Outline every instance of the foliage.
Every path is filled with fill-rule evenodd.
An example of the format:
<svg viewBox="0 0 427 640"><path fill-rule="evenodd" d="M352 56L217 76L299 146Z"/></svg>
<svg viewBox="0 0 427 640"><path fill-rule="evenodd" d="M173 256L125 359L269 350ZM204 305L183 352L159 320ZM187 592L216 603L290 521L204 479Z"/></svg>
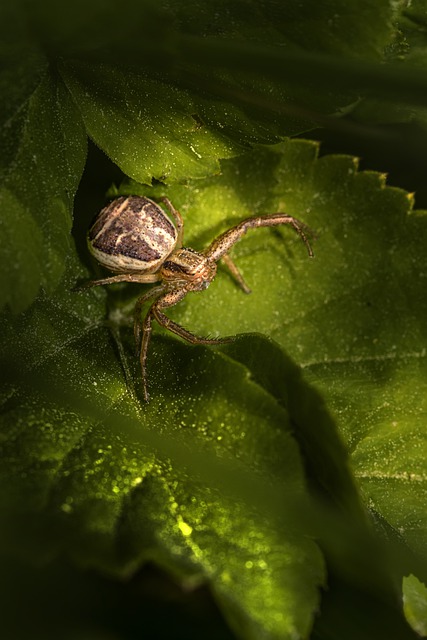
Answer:
<svg viewBox="0 0 427 640"><path fill-rule="evenodd" d="M414 197L401 186L387 186L384 173L360 169L348 143L354 132L366 140L368 150L388 134L384 124L396 123L390 141L402 122L425 127L424 33L427 10L424 2L239 2L108 2L72 5L4 3L1 22L4 64L1 74L1 175L0 276L2 384L0 496L3 636L65 637L64 624L70 637L134 637L297 638L410 638L425 632L427 567L426 358L426 214L413 209ZM83 238L91 216L110 194L168 195L185 219L185 245L201 250L215 236L246 216L284 210L304 221L314 232L315 259L310 260L300 239L288 229L253 230L232 252L253 293L245 297L222 268L211 287L171 308L169 316L200 335L236 335L235 343L213 348L188 346L156 327L148 360L151 404L142 403L131 327L132 307L141 289L128 284L76 293L75 284L93 276L98 268L89 261ZM319 155L316 126L339 137L338 153ZM31 612L17 621L18 595ZM110 606L97 601L90 612L86 604L96 591Z"/></svg>

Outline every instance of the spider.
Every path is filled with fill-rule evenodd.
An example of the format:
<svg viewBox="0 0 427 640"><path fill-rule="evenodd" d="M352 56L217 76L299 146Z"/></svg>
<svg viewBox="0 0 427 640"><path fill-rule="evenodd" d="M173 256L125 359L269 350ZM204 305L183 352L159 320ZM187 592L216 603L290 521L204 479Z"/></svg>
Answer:
<svg viewBox="0 0 427 640"><path fill-rule="evenodd" d="M165 328L192 344L213 345L231 341L233 337L215 338L199 337L179 325L165 315L164 310L178 303L190 292L205 290L215 278L218 260L222 260L244 293L251 293L238 269L228 254L233 245L251 228L275 226L285 224L291 225L299 235L307 248L309 256L313 258L313 252L307 237L308 227L293 217L284 213L275 213L247 218L215 238L205 250L200 252L182 246L184 223L180 214L166 197L161 198L175 224L174 225L159 204L146 197L139 196L117 197L97 215L88 233L88 249L99 263L117 275L85 283L84 288L121 282L144 283L162 282L145 293L136 301L134 315L134 332L136 345L139 353L144 401L149 402L146 364L153 319ZM150 298L154 300L141 323L142 307Z"/></svg>

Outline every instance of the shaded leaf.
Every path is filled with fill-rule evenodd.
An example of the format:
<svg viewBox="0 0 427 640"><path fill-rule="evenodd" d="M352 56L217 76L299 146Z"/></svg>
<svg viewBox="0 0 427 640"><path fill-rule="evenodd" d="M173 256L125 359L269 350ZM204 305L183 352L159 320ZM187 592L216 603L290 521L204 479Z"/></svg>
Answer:
<svg viewBox="0 0 427 640"><path fill-rule="evenodd" d="M427 589L423 583L418 580L415 576L411 575L403 579L403 591L404 609L406 617L411 625L418 634L423 637L427 637Z"/></svg>
<svg viewBox="0 0 427 640"><path fill-rule="evenodd" d="M424 0L416 0L403 6L397 21L398 30L393 43L386 50L386 60L391 68L397 72L411 74L418 71L424 73L427 63L427 43L426 38L427 16L427 7ZM424 100L408 101L406 92L400 95L396 94L394 100L385 100L378 96L363 99L352 114L359 121L379 124L390 123L407 123L414 122L425 128L427 123L427 109Z"/></svg>
<svg viewBox="0 0 427 640"><path fill-rule="evenodd" d="M145 561L155 561L189 586L208 580L226 616L242 637L302 637L308 633L317 604L317 589L323 574L320 554L296 515L294 505L307 503L299 452L289 432L288 414L264 390L251 382L244 368L203 348L190 350L172 340L157 340L152 367L156 394L149 406L141 406L125 383L117 353L109 331L100 318L102 291L89 296L70 293L71 279L52 301L44 297L18 322L4 315L2 329L8 340L3 350L3 364L8 392L3 409L2 434L3 467L1 501L9 525L2 529L2 547L41 560L64 551L81 565L95 566L118 575L130 575ZM132 345L125 332L123 358L133 362Z"/></svg>
<svg viewBox="0 0 427 640"><path fill-rule="evenodd" d="M4 266L0 280L0 307L7 303L15 311L20 311L28 307L38 293L41 284L49 293L56 287L64 272L64 258L69 251L73 201L84 166L86 151L86 141L85 134L74 105L61 83L57 84L53 78L45 76L31 95L21 104L17 102L8 122L3 126L2 133L3 142L10 155L10 167L4 172L0 193L0 203L2 208L1 241L1 259Z"/></svg>

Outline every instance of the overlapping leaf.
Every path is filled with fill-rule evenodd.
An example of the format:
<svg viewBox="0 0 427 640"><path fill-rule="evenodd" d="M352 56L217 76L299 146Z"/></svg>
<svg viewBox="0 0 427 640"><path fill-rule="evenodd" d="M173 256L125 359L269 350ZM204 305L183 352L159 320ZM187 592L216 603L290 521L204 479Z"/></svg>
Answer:
<svg viewBox="0 0 427 640"><path fill-rule="evenodd" d="M99 302L86 296L73 309L68 291L55 301L41 300L19 327L10 320L2 326L9 339L3 362L8 371L8 394L3 413L3 476L2 507L9 515L9 526L3 532L2 546L42 557L63 550L78 562L126 575L147 560L155 561L191 585L208 579L226 613L245 637L287 637L306 635L317 603L316 587L322 579L321 556L293 513L293 504L307 501L298 451L290 435L288 412L249 379L244 368L202 349L190 352L169 342L156 341L156 396L148 407L141 406L126 386L116 349L99 316ZM14 529L22 525L22 510L31 524L32 538L27 539ZM25 369L15 367L15 357L27 363ZM126 358L133 351L125 346Z"/></svg>
<svg viewBox="0 0 427 640"><path fill-rule="evenodd" d="M354 159L343 157L318 157L315 144L293 141L271 149L261 148L223 164L222 175L166 191L186 219L186 244L200 249L220 231L248 214L282 210L298 216L317 231L316 258L310 261L300 240L290 229L252 231L233 253L254 293L245 297L223 270L207 292L192 295L170 311L170 315L197 334L232 334L256 330L274 337L284 350L274 352L253 335L224 350L225 358L218 350L190 347L156 332L148 361L152 402L147 407L138 401L137 369L129 317L135 287L122 285L108 291L110 315L105 312L105 293L98 290L77 294L69 290L82 274L76 263L70 263L67 279L55 297L44 297L20 320L5 315L1 331L7 340L3 354L4 376L2 502L13 523L3 533L3 545L48 555L64 549L79 562L126 574L150 558L189 583L208 579L227 617L243 637L289 637L307 634L317 602L316 587L322 579L321 561L294 504L306 501L300 456L288 429L290 418L318 483L336 503L357 515L357 502L336 428L351 453L351 463L367 507L375 511L421 557L425 548L425 511L424 360L423 290L425 217L411 212L411 200L403 191L388 188L379 174L358 173ZM29 540L15 532L16 505L38 523ZM305 382L283 355L288 352L303 368ZM333 413L325 423L325 402ZM136 184L121 188L138 192ZM152 196L161 190L144 188Z"/></svg>
<svg viewBox="0 0 427 640"><path fill-rule="evenodd" d="M349 74L345 66L337 71L333 56L378 61L393 36L396 4L383 0L372 6L366 2L362 12L357 1L349 4L287 3L262 10L257 3L245 3L244 11L230 3L186 3L127 3L125 11L113 1L99 4L73 3L64 14L55 3L3 3L0 18L5 65L0 82L4 103L1 114L2 165L1 204L2 208L0 306L9 305L15 312L26 308L34 299L41 285L50 291L59 283L68 249L72 204L85 162L87 134L131 177L150 184L153 178L171 182L206 176L219 171L219 160L236 155L254 143L279 141L280 137L305 130L327 114L333 114L356 99L360 90L351 83L340 86Z"/></svg>

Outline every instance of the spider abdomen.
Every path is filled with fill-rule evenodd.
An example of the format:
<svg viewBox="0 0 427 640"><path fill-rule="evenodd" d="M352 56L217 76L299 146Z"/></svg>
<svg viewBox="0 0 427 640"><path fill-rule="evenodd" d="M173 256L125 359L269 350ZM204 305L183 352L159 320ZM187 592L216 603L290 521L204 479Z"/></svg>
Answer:
<svg viewBox="0 0 427 640"><path fill-rule="evenodd" d="M101 265L116 273L124 273L155 272L173 251L177 242L178 235L175 227L160 206L148 198L139 196L118 197L101 211L95 219L88 233L88 246L92 254Z"/></svg>

